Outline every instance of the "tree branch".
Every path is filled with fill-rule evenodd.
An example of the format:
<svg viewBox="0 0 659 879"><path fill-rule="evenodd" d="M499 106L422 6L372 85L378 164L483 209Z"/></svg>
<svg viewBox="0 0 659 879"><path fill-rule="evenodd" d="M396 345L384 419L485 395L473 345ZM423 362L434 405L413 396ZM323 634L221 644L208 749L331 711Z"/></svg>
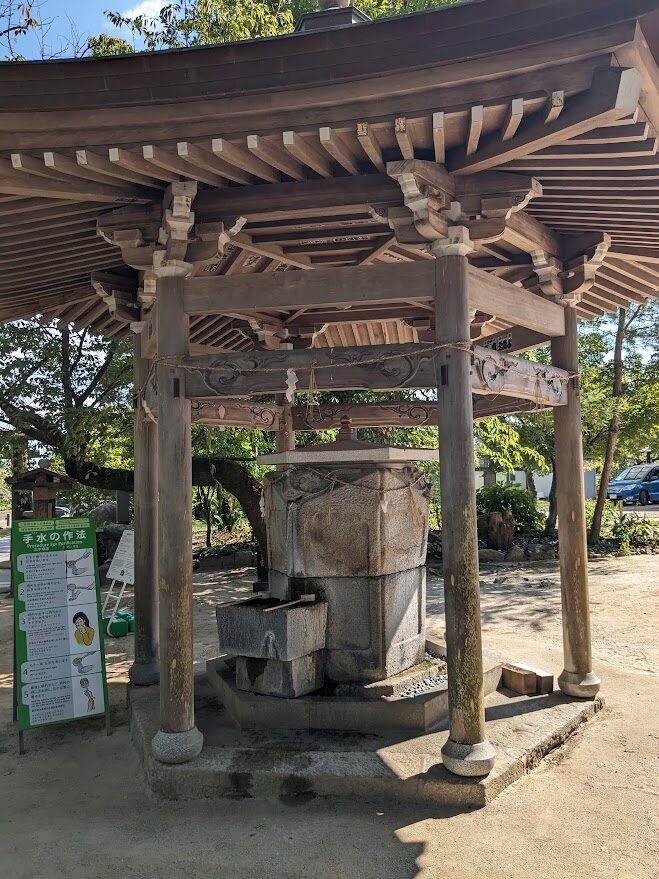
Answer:
<svg viewBox="0 0 659 879"><path fill-rule="evenodd" d="M93 378L85 389L80 393L81 404L88 399L100 382L112 363L116 350L115 346L111 345L107 355Z"/></svg>
<svg viewBox="0 0 659 879"><path fill-rule="evenodd" d="M260 508L261 486L239 462L221 458L192 458L192 480L194 486L214 486L219 485L239 502L251 526L264 558L266 550L266 531ZM76 479L83 485L110 491L125 491L132 492L134 475L132 470L122 470L104 467L85 460L79 460L73 457L65 457L65 470L68 475Z"/></svg>
<svg viewBox="0 0 659 879"><path fill-rule="evenodd" d="M0 408L4 412L7 419L14 429L20 431L30 438L44 445L51 446L57 448L64 442L64 438L58 429L52 425L35 410L22 406L18 406L0 397Z"/></svg>

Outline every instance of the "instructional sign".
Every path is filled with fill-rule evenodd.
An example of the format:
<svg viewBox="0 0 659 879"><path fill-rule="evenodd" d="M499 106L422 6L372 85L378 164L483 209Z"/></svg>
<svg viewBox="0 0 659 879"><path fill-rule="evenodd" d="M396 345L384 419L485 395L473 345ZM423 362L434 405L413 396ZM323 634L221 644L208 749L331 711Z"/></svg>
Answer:
<svg viewBox="0 0 659 879"><path fill-rule="evenodd" d="M119 581L123 583L133 585L134 583L134 531L128 529L123 531L121 538L112 560L106 576L109 581Z"/></svg>
<svg viewBox="0 0 659 879"><path fill-rule="evenodd" d="M17 708L19 727L23 729L103 714L107 704L107 689L100 607L100 593L97 564L95 524L88 518L51 519L15 521L12 526L12 557L14 570Z"/></svg>

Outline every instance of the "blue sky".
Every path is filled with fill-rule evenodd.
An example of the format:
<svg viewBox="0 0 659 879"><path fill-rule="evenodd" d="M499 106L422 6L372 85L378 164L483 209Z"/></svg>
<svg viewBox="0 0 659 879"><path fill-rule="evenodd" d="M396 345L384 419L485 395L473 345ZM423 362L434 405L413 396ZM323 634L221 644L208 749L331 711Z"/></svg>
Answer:
<svg viewBox="0 0 659 879"><path fill-rule="evenodd" d="M38 31L31 32L17 42L16 50L29 60L42 57L41 44L43 40L46 56L58 55L65 58L74 53L69 47L71 43L72 25L77 35L77 42L84 46L87 37L104 33L119 33L107 20L104 14L107 9L131 16L140 14L155 15L162 5L166 5L167 0L46 0L42 2L36 1L34 14L37 19L48 23L46 32L42 34ZM123 33L124 38L132 42L130 33ZM136 49L142 49L142 45L136 45Z"/></svg>

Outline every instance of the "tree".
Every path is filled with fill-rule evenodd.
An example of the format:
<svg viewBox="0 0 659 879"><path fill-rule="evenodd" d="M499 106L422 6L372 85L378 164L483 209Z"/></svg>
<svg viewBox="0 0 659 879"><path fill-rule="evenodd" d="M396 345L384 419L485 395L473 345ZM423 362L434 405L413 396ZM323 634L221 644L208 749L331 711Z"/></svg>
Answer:
<svg viewBox="0 0 659 879"><path fill-rule="evenodd" d="M33 4L29 2L21 3L14 0L0 0L0 46L7 61L23 60L22 56L17 52L16 45L17 38L23 36L39 25L33 14Z"/></svg>
<svg viewBox="0 0 659 879"><path fill-rule="evenodd" d="M263 0L178 0L160 8L157 16L153 17L142 15L127 17L117 12L105 12L109 20L116 28L129 28L134 38L139 37L150 51L162 48L179 48L236 41L254 38L273 36L292 30L293 22L291 10L285 2L270 2ZM112 44L112 37L102 36L89 41L94 54L104 54L104 49L112 48L111 54L117 54L117 44Z"/></svg>
<svg viewBox="0 0 659 879"><path fill-rule="evenodd" d="M131 17L115 11L105 12L108 19L116 28L129 29L135 45L139 39L149 50L164 48L180 48L275 36L293 31L294 23L305 13L318 10L317 0L178 0L161 7L155 16L140 15ZM359 8L372 18L415 12L453 3L458 0L360 0ZM124 39L103 34L89 39L89 49L93 55L122 54L133 50Z"/></svg>
<svg viewBox="0 0 659 879"><path fill-rule="evenodd" d="M132 454L132 353L130 343L93 336L86 330L76 333L69 327L44 326L36 320L0 325L0 409L9 428L23 434L41 448L51 450L62 459L66 472L84 485L111 491L133 489ZM231 451L225 438L224 448L219 440L211 451L204 446L202 456L192 459L193 484L215 486L218 482L240 502L261 547L265 548L265 532L260 510L260 483ZM228 432L216 432L224 438Z"/></svg>
<svg viewBox="0 0 659 879"><path fill-rule="evenodd" d="M612 392L613 398L613 407L609 425L607 442L597 499L592 522L587 541L592 545L598 542L600 534L604 507L607 497L607 487L611 476L620 424L620 411L623 394L623 344L626 325L626 309L619 307L614 349L613 364L614 371Z"/></svg>

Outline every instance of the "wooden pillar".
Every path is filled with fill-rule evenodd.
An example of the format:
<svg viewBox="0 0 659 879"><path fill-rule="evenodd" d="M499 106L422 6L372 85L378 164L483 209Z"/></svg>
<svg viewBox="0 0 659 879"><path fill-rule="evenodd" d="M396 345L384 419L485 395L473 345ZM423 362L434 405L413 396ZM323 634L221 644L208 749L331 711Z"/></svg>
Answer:
<svg viewBox="0 0 659 879"><path fill-rule="evenodd" d="M183 278L166 277L159 280L156 306L158 349L157 381L158 413L158 566L160 609L160 727L152 743L153 756L164 763L181 763L196 757L201 751L203 739L194 722L192 548L191 405L185 394L185 372L165 362L189 352L189 320L183 309Z"/></svg>
<svg viewBox="0 0 659 879"><path fill-rule="evenodd" d="M494 765L494 749L485 736L483 673L481 635L472 399L471 384L470 323L467 280L468 262L466 255L472 248L465 228L450 229L451 238L432 247L436 260L435 298L437 342L465 347L465 351L453 346L440 349L437 355L441 511L449 706L449 737L442 750L443 764L453 773L464 776L486 775Z"/></svg>
<svg viewBox="0 0 659 879"><path fill-rule="evenodd" d="M565 310L565 335L551 340L552 361L554 365L566 370L573 376L567 386L567 405L554 408L556 487L561 581L564 669L558 679L561 690L569 696L593 698L600 688L600 682L592 668L588 581L583 458L576 309L568 305Z"/></svg>
<svg viewBox="0 0 659 879"><path fill-rule="evenodd" d="M134 337L134 351L133 368L135 401L134 424L134 528L135 536L134 568L135 580L134 595L136 624L135 639L135 659L129 670L129 678L132 684L144 686L155 684L159 679L158 586L157 530L158 526L157 495L157 426L145 413L139 395L148 379L151 361L141 356L142 337L137 333Z"/></svg>
<svg viewBox="0 0 659 879"><path fill-rule="evenodd" d="M295 449L295 432L293 428L292 409L292 404L287 401L285 395L277 395L276 401L282 408L280 419L280 425L276 439L277 451L281 452Z"/></svg>

